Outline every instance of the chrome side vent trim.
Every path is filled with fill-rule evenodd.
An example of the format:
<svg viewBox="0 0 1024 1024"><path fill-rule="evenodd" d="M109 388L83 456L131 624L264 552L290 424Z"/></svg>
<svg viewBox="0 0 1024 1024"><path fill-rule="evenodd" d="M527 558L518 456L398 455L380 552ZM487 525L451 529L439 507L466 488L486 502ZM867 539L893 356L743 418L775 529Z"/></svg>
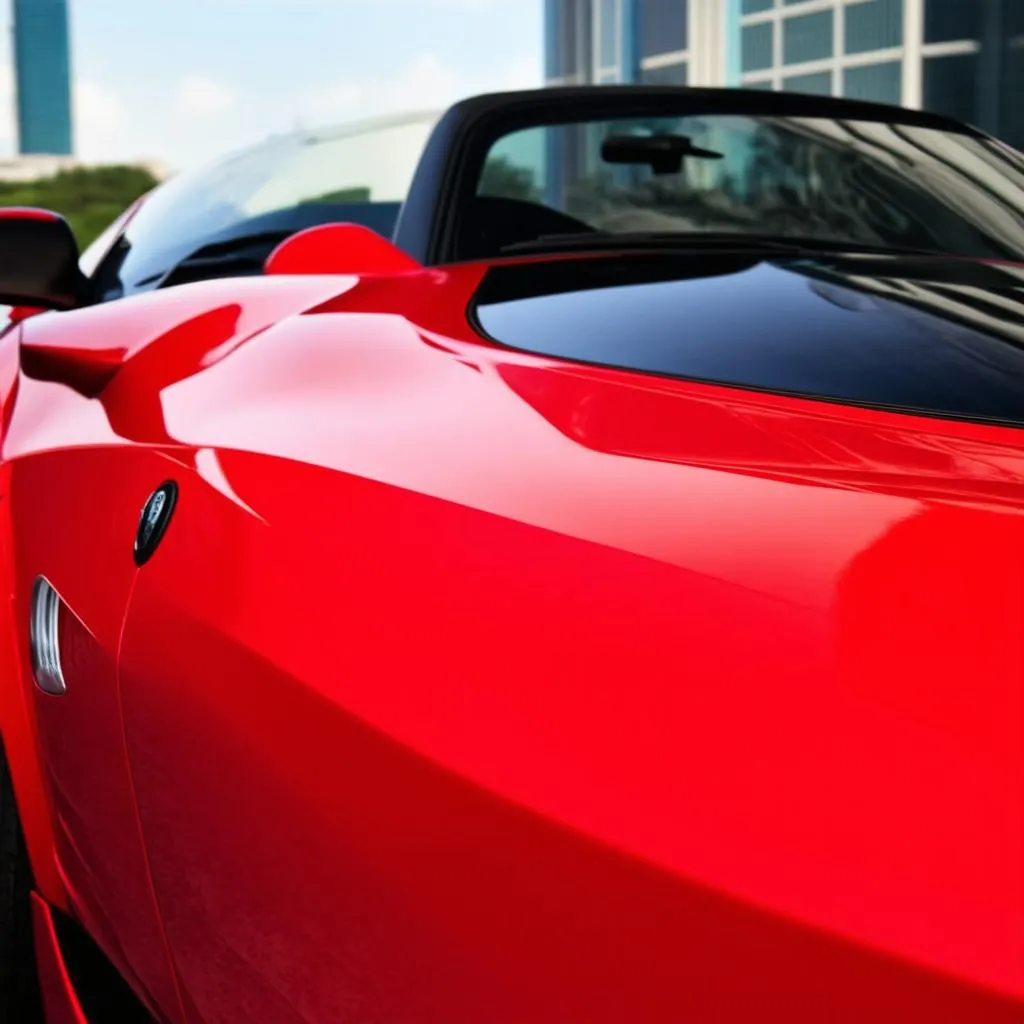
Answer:
<svg viewBox="0 0 1024 1024"><path fill-rule="evenodd" d="M37 686L42 692L52 695L61 695L67 691L61 664L59 644L59 620L62 600L57 592L45 577L39 575L33 584L30 614L30 644L33 676Z"/></svg>

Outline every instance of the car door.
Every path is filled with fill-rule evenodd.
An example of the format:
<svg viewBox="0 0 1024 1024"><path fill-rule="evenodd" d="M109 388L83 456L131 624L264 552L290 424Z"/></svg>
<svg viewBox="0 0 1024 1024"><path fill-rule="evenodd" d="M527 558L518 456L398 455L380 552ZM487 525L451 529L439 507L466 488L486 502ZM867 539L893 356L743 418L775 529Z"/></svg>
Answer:
<svg viewBox="0 0 1024 1024"><path fill-rule="evenodd" d="M120 674L126 740L156 890L189 1021L204 1024L326 1024L356 1020L400 1022L470 1018L437 1013L462 998L473 1009L495 984L462 964L476 956L459 934L444 934L446 920L436 904L462 875L466 861L450 866L434 813L440 808L448 821L473 821L472 836L491 835L494 825L460 787L352 711L352 703L391 708L396 718L413 715L430 691L417 676L376 660L384 649L406 666L417 664L420 645L439 643L411 612L432 597L430 571L443 572L436 537L458 552L466 519L451 516L449 504L339 471L320 457L350 450L357 434L374 447L362 426L369 388L402 403L417 389L409 362L459 377L473 372L419 342L395 360L387 344L408 334L392 317L376 331L347 331L328 314L299 317L270 329L168 394L169 429L189 434L195 450L165 473L179 488L164 538L137 575L122 636ZM345 381L353 417L339 419ZM385 441L390 413L378 421Z"/></svg>

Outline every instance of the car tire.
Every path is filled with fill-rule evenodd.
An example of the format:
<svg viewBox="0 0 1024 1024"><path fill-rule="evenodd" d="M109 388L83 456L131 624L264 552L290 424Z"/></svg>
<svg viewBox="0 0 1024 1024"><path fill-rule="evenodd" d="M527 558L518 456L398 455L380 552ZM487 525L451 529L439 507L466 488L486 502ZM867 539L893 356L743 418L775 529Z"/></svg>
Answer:
<svg viewBox="0 0 1024 1024"><path fill-rule="evenodd" d="M35 960L32 915L30 895L34 886L5 752L0 742L0 1024L42 1024L43 1019Z"/></svg>

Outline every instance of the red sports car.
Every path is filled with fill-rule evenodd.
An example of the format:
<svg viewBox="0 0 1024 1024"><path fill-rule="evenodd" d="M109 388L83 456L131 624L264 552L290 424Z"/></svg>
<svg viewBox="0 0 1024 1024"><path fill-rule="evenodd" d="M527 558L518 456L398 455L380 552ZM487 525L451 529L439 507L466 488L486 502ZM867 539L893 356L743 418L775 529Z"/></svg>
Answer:
<svg viewBox="0 0 1024 1024"><path fill-rule="evenodd" d="M0 510L2 783L0 787L0 1002L5 1022L235 1024L1020 1024L1024 1003L1024 157L975 129L934 115L849 100L749 91L600 86L476 97L444 113L395 196L403 167L307 136L289 137L164 184L131 209L81 258L65 221L42 210L0 213L0 300L15 306L0 344Z"/></svg>

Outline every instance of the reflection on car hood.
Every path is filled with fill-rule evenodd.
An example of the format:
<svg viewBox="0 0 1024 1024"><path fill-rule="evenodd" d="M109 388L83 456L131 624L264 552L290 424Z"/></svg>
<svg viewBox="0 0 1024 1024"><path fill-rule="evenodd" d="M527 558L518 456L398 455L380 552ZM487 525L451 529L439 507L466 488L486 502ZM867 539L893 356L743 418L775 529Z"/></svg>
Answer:
<svg viewBox="0 0 1024 1024"><path fill-rule="evenodd" d="M476 297L475 316L484 333L502 344L545 355L762 390L960 418L988 419L1024 424L1024 270L961 260L926 260L865 257L766 262L756 257L706 253L693 256L637 256L496 266L487 274Z"/></svg>

